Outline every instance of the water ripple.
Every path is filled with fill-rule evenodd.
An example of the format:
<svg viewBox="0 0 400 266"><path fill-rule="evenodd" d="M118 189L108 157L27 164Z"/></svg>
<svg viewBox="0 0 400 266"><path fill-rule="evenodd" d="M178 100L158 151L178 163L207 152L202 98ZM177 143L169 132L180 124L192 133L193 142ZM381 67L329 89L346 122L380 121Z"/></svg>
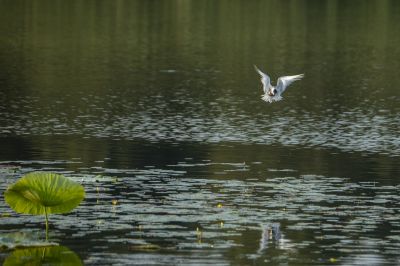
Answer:
<svg viewBox="0 0 400 266"><path fill-rule="evenodd" d="M396 156L400 156L400 138L398 134L400 121L398 113L372 108L360 107L349 109L339 113L333 109L327 109L321 112L314 112L283 110L278 117L266 106L263 114L245 112L237 100L232 98L232 104L226 103L227 99L216 99L210 103L199 105L186 95L177 99L178 103L185 101L185 112L180 112L163 99L155 98L147 99L136 106L128 105L125 113L111 113L114 102L109 103L109 107L99 107L96 98L92 99L96 108L90 111L78 111L71 120L71 113L53 113L37 115L35 110L20 116L11 113L3 115L1 119L0 135L14 134L19 135L84 135L88 137L122 139L142 139L154 142L161 141L182 142L191 141L212 143L227 142L296 145L312 147L337 148L346 151L353 151L376 152Z"/></svg>
<svg viewBox="0 0 400 266"><path fill-rule="evenodd" d="M103 259L113 264L146 255L149 260L160 258L158 251L152 255L143 253L145 249L161 250L162 258L168 261L175 261L164 254L180 254L179 259L206 263L210 260L223 264L227 263L223 254L231 252L244 246L254 246L254 250L244 249L247 258L253 260L266 259L266 251L277 252L290 259L293 252L300 254L323 249L332 251L343 263L364 258L378 247L372 243L379 243L380 254L375 261L390 260L395 255L392 251L399 247L397 235L400 230L400 205L396 199L400 196L398 186L381 185L377 182L354 182L345 178L298 174L294 171L284 172L287 176L275 177L268 171L251 180L187 178L187 170L193 167L208 167L205 163L190 165L176 164L177 170L168 169L96 169L96 174L67 174L84 185L87 195L83 204L69 215L52 215L53 238L62 238L64 232L72 232L72 239L89 239L93 245L107 249L118 246L123 256L110 256L97 252L93 246L86 262L94 263ZM40 225L43 218L14 214L1 200L0 213L11 213L5 218L0 218L1 228L16 228L25 224ZM2 167L1 175L15 181L16 174L9 175L9 169ZM228 163L222 165L227 169L240 166ZM322 259L317 251L312 257L316 260ZM138 253L129 254L129 250L142 250ZM5 190L5 183L1 183L1 190ZM198 261L189 254L196 254ZM279 256L270 259L279 260ZM300 256L300 260L307 258Z"/></svg>

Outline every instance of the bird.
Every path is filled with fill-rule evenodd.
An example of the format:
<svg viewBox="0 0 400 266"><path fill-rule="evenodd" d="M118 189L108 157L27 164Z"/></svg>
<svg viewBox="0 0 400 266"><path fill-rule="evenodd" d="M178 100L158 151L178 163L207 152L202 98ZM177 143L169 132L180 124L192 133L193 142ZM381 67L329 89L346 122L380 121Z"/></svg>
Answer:
<svg viewBox="0 0 400 266"><path fill-rule="evenodd" d="M267 102L271 103L275 101L279 101L282 100L282 94L289 85L295 81L302 79L304 76L304 74L295 75L289 76L283 76L278 78L276 87L271 85L270 77L266 74L261 71L255 64L254 66L256 71L260 74L261 78L261 81L263 85L263 89L264 93L260 98L266 102Z"/></svg>

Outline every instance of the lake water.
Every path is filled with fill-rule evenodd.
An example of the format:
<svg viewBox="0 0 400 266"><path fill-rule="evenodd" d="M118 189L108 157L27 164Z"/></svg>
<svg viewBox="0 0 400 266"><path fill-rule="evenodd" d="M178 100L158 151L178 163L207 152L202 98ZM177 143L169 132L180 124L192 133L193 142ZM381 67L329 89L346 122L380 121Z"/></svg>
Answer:
<svg viewBox="0 0 400 266"><path fill-rule="evenodd" d="M50 216L50 239L62 247L48 252L61 261L73 260L86 265L289 265L335 264L346 265L392 265L400 263L400 26L400 1L300 1L190 1L0 1L0 193L24 174L33 171L60 172L85 186L86 198L71 214ZM2 236L44 239L44 218L15 214L0 197L0 232ZM254 64L269 74L274 82L281 75L305 73L305 78L289 87L280 102L269 104L261 100L261 85ZM0 250L0 262L9 265L42 251L29 249L13 251ZM56 255L70 252L66 258Z"/></svg>

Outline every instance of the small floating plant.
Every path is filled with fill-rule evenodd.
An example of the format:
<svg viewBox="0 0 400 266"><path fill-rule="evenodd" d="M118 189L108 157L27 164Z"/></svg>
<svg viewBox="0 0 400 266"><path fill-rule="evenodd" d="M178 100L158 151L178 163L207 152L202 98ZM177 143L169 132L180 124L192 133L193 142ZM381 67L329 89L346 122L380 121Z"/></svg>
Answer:
<svg viewBox="0 0 400 266"><path fill-rule="evenodd" d="M12 209L18 213L36 215L45 215L46 233L46 240L48 240L48 233L49 221L48 216L51 214L57 214L68 213L78 206L85 196L85 192L83 186L59 174L44 172L33 172L25 175L7 189L4 194L5 201Z"/></svg>

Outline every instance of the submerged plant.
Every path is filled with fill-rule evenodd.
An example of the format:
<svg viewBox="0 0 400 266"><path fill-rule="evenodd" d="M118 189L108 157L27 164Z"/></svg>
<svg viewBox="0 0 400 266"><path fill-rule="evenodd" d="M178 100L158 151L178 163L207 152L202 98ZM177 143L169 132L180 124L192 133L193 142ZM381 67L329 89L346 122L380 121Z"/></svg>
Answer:
<svg viewBox="0 0 400 266"><path fill-rule="evenodd" d="M45 215L46 229L46 241L48 238L48 214L59 214L69 212L79 205L85 195L84 188L79 184L59 174L43 172L33 172L24 176L6 190L4 194L5 200L13 210L19 213L37 215Z"/></svg>

